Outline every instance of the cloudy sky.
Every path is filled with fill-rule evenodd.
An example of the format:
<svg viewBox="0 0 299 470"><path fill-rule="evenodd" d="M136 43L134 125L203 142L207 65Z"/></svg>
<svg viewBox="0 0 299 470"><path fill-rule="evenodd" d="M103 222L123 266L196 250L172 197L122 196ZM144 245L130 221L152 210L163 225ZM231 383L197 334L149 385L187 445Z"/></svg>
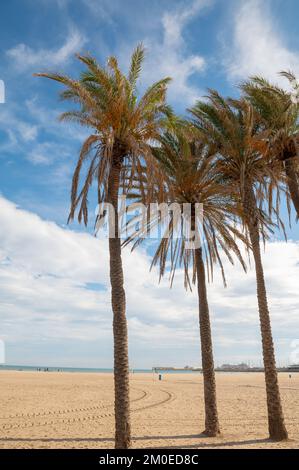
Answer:
<svg viewBox="0 0 299 470"><path fill-rule="evenodd" d="M174 77L169 92L169 100L179 114L203 95L207 87L213 87L228 95L237 95L236 84L249 75L258 73L283 85L277 74L280 70L291 69L299 75L299 38L297 33L299 8L297 0L50 0L11 0L0 7L0 79L5 82L6 102L0 106L0 337L6 343L7 363L62 366L112 367L111 315L108 276L107 240L102 236L98 239L93 236L92 227L66 226L71 176L77 155L86 132L73 126L59 124L56 118L65 105L57 100L58 85L31 76L35 72L49 70L62 71L76 75L79 69L73 54L80 51L90 52L103 62L108 55L116 54L122 66L127 67L129 54L138 42L143 41L147 50L147 57L139 90L166 75ZM173 287L169 291L167 279L159 285L156 271L149 273L150 253L144 248L132 254L126 249L124 255L130 340L131 367L146 368L155 365L196 365L200 364L197 305L196 294L184 291L182 275L179 271ZM246 276L237 265L227 267L228 288L224 289L218 273L209 288L216 363L246 361L260 365L261 354L254 272L250 270ZM279 235L267 245L264 260L278 363L283 364L296 361L296 341L299 337L299 263L299 231L294 218L288 244L284 243Z"/></svg>

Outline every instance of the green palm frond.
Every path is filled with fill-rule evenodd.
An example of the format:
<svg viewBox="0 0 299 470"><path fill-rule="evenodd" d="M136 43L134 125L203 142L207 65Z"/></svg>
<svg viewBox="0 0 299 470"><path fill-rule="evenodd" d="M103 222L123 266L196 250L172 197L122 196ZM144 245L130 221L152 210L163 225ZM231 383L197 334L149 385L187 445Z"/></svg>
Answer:
<svg viewBox="0 0 299 470"><path fill-rule="evenodd" d="M171 204L178 204L182 209L186 203L195 209L195 204L203 204L204 217L202 222L199 214L195 215L194 226L195 230L202 239L202 249L205 254L208 276L211 281L213 277L213 267L215 263L219 264L225 284L225 278L221 253L231 262L233 262L232 251L245 269L245 263L238 245L238 239L246 243L246 239L235 225L235 216L236 212L235 203L226 187L222 184L216 163L215 153L211 155L209 146L202 142L189 141L180 127L175 134L174 129L162 133L159 139L159 145L152 148L152 152L158 164L155 170L154 185L152 180L146 179L144 183L146 190L143 195L139 192L139 199L148 207L151 202ZM132 233L124 244L132 243L132 250L141 244L148 232L155 227L159 227L162 232L161 238L152 261L152 266L159 265L160 278L168 273L172 285L177 267L183 268L185 276L185 287L190 288L195 279L194 250L188 248L189 231L182 233L182 218L176 219L171 211L170 215L162 214L153 214L141 231L133 231L139 216L130 221L129 228L132 228Z"/></svg>
<svg viewBox="0 0 299 470"><path fill-rule="evenodd" d="M274 151L277 144L281 148L289 145L289 140L294 139L298 132L299 105L292 102L291 94L284 89L272 84L268 81L261 77L253 77L252 79L241 84L240 87L243 92L245 97L250 101L259 114L264 127L271 129L271 137L270 142ZM281 75L287 78L291 84L296 80L295 75L291 72L281 72Z"/></svg>
<svg viewBox="0 0 299 470"><path fill-rule="evenodd" d="M172 110L166 103L166 92L170 79L166 78L159 81L150 86L143 96L138 97L136 93L136 81L140 75L144 52L143 46L139 44L133 53L131 61L131 66L128 78L120 69L117 59L110 56L105 67L101 65L90 55L77 55L78 59L85 67L77 80L61 74L49 73L35 74L38 76L45 77L62 84L64 88L60 95L62 100L66 100L79 105L79 109L65 111L59 118L63 121L74 122L91 129L91 134L83 144L74 174L71 197L71 206L69 220L73 219L78 208L78 219L87 223L88 217L88 195L93 183L97 185L98 203L104 201L107 195L107 184L113 159L113 155L120 159L121 167L120 183L123 194L128 194L134 187L137 176L139 177L139 191L143 190L144 173L152 173L153 161L150 143L157 141L162 129L167 126L171 126L171 120L175 119ZM83 186L78 189L81 181Z"/></svg>
<svg viewBox="0 0 299 470"><path fill-rule="evenodd" d="M193 118L193 123L202 139L209 145L217 150L217 164L222 183L230 188L239 206L239 215L243 221L242 204L248 187L254 188L257 205L255 213L262 235L265 239L271 231L274 223L268 215L276 207L275 212L278 217L278 224L282 229L283 226L279 217L279 195L281 190L280 183L280 172L277 164L272 158L269 145L269 140L272 132L263 123L263 119L249 99L223 99L217 92L211 91L207 102L198 102L190 111ZM256 83L266 83L256 78ZM255 85L252 94L255 98Z"/></svg>
<svg viewBox="0 0 299 470"><path fill-rule="evenodd" d="M131 62L128 79L130 84L132 88L132 90L135 90L136 84L141 72L142 66L143 60L144 62L145 51L144 47L142 43L141 43L139 44L138 44L132 55Z"/></svg>

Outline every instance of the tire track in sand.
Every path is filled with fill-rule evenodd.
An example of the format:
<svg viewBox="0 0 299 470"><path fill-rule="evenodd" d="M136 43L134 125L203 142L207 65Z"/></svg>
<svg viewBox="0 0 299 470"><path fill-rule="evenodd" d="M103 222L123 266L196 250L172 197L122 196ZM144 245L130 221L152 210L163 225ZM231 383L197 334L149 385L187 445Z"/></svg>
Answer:
<svg viewBox="0 0 299 470"><path fill-rule="evenodd" d="M84 408L71 408L39 413L25 413L12 415L5 417L0 417L0 419L6 420L13 419L27 419L34 420L46 416L53 417L55 421L49 421L37 422L32 421L28 423L20 424L12 423L14 424L5 423L0 429L3 431L8 430L19 429L23 429L59 424L70 424L78 422L91 421L100 418L110 417L114 415L114 413L106 413L99 415L98 414L80 417L73 418L59 419L61 415L72 413L78 413L101 410L108 409L115 405L111 402L110 404ZM147 391L134 388L131 389L142 393L140 396L130 401L133 403L143 400L150 394Z"/></svg>

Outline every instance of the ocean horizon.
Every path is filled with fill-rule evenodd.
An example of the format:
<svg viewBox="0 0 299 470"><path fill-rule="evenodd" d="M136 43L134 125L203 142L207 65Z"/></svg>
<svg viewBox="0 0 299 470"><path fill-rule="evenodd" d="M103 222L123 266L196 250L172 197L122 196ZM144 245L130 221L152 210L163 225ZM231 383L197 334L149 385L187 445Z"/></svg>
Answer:
<svg viewBox="0 0 299 470"><path fill-rule="evenodd" d="M113 368L98 368L76 367L66 367L50 366L30 365L32 366L24 365L4 365L0 365L0 370L25 371L30 371L53 372L71 372L94 373L113 373ZM155 368L155 371L162 373L195 373L201 372L197 370L183 369L163 369ZM154 373L153 369L138 369L130 368L130 372L135 373Z"/></svg>

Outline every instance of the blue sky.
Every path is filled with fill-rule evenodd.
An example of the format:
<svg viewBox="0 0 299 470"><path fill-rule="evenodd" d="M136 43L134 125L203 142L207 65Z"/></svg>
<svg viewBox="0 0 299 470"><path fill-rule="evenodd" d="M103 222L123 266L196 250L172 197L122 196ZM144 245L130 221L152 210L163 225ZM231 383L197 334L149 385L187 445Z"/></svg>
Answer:
<svg viewBox="0 0 299 470"><path fill-rule="evenodd" d="M0 256L1 278L0 335L6 342L7 362L12 363L107 367L112 366L111 318L107 277L107 248L105 239L94 240L91 227L66 226L72 170L86 131L73 126L60 124L56 118L65 105L58 100L59 85L32 76L34 72L49 70L62 71L75 76L79 70L74 54L78 52L90 52L103 62L111 54L116 54L122 67L127 68L131 50L142 40L148 50L142 79L139 85L141 91L150 83L164 76L173 76L173 82L169 90L169 101L180 114L197 99L204 95L207 87L216 88L226 95L238 94L236 84L250 75L258 73L285 85L276 72L290 68L299 75L299 38L297 32L298 0L162 0L158 1L108 0L12 0L1 5L0 28L0 79L5 82L6 102L0 105L0 199L1 205ZM149 257L142 250L133 254L125 253L131 362L134 367L149 367L158 363L175 365L198 364L200 359L197 326L197 303L195 294L185 294L179 272L173 289L169 292L167 281L158 286L156 272L148 273ZM260 346L253 271L244 277L239 268L228 268L229 288L224 291L219 278L209 289L214 330L216 362L247 360L260 363ZM268 245L265 256L271 310L279 362L289 363L293 342L299 336L298 303L298 225L293 220L293 229L289 230L290 242L286 246L279 238Z"/></svg>

